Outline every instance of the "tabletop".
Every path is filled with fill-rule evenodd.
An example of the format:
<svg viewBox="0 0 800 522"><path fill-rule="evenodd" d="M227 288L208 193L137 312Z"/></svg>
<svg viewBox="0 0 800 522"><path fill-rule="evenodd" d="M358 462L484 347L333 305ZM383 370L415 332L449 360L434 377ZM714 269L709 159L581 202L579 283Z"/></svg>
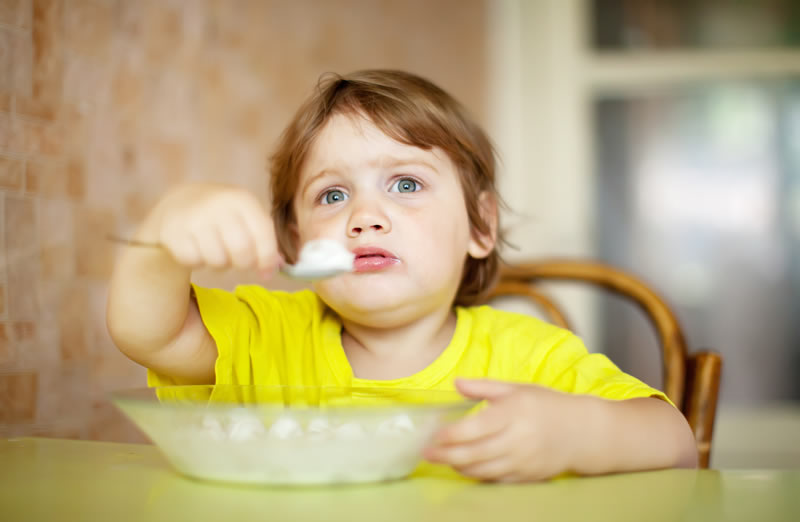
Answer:
<svg viewBox="0 0 800 522"><path fill-rule="evenodd" d="M669 470L583 478L567 478L538 484L498 485L432 478L414 478L387 483L326 487L256 487L196 481L175 473L154 446L54 439L26 438L0 440L0 521L145 520L239 521L260 520L393 521L480 521L521 520L662 521L687 520L800 521L800 470L727 471L711 470Z"/></svg>

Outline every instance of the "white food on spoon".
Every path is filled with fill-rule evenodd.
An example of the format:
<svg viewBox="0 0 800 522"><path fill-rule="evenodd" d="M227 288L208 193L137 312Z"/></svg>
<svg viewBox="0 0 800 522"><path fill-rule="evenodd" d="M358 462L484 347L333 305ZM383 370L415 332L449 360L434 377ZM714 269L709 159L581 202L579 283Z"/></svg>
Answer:
<svg viewBox="0 0 800 522"><path fill-rule="evenodd" d="M331 239L319 239L306 242L301 250L298 262L293 265L283 267L283 271L295 278L312 280L330 277L346 272L352 272L354 268L355 255L339 242Z"/></svg>

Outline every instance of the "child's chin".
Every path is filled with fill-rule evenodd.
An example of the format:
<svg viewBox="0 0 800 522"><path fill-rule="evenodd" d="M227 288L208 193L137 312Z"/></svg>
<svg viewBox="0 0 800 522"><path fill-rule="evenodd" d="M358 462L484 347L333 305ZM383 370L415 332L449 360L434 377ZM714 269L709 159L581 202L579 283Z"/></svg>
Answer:
<svg viewBox="0 0 800 522"><path fill-rule="evenodd" d="M414 314L419 310L419 306L413 306L411 300L399 295L386 292L374 291L353 291L344 297L340 294L330 295L319 294L323 301L344 318L361 324L379 327L388 327L400 324L414 318Z"/></svg>

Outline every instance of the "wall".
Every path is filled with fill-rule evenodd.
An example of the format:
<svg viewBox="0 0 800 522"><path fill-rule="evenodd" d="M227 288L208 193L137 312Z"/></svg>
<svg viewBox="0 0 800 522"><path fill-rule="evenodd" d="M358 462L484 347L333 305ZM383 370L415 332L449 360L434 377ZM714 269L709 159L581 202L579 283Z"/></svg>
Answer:
<svg viewBox="0 0 800 522"><path fill-rule="evenodd" d="M128 234L165 189L188 179L240 184L263 196L266 186L265 163L272 142L321 73L372 67L397 67L428 76L464 102L482 122L487 119L486 0L424 0L252 1L0 0L0 436L35 435L129 441L143 439L106 400L110 389L144 385L144 371L115 350L103 325L106 290L115 250L104 238L107 233ZM199 274L203 282L228 287L250 274Z"/></svg>

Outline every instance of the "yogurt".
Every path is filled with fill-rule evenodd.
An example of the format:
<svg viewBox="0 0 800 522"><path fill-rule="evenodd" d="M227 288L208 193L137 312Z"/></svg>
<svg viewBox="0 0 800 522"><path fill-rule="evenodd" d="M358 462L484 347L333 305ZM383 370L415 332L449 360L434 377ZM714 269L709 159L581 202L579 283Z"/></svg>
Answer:
<svg viewBox="0 0 800 522"><path fill-rule="evenodd" d="M291 266L287 266L284 270L293 277L311 279L327 277L344 272L352 272L354 268L355 255L339 242L331 239L319 239L306 242L300 252L298 262Z"/></svg>
<svg viewBox="0 0 800 522"><path fill-rule="evenodd" d="M366 419L338 421L321 416L302 419L290 414L280 415L268 421L242 407L223 414L206 414L174 440L160 440L160 444L166 447L174 464L185 473L193 477L240 482L299 484L347 482L362 482L398 478L409 475L420 459L422 449L430 438L436 426L435 422L416 423L409 415L401 413L379 421Z"/></svg>

